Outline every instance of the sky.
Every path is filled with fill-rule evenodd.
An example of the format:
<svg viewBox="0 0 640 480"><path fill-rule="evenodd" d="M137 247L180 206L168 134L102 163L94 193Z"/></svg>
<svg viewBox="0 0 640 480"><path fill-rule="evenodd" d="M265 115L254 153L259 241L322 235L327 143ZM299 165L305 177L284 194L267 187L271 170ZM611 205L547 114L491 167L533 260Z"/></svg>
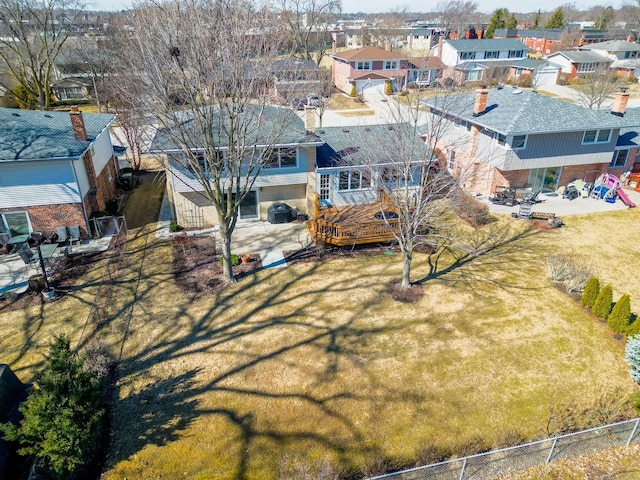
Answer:
<svg viewBox="0 0 640 480"><path fill-rule="evenodd" d="M622 5L622 1L608 2L596 1L590 2L563 0L539 0L535 3L523 0L477 0L479 12L490 13L496 9L506 7L512 12L525 13L539 10L546 11L551 11L560 6L567 3L574 3L580 10L585 10L594 5L605 4L610 5L617 9ZM342 0L343 12L363 12L368 13L404 10L416 12L435 11L439 0L400 0L396 2L388 0ZM132 0L93 0L92 8L99 10L116 11L131 6Z"/></svg>

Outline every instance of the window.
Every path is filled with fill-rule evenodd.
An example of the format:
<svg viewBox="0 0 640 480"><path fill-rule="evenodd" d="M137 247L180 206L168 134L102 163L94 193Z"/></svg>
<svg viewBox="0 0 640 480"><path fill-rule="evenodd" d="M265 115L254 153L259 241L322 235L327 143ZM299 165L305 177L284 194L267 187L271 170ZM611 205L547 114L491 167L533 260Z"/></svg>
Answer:
<svg viewBox="0 0 640 480"><path fill-rule="evenodd" d="M7 212L0 214L0 233L8 233L11 237L15 236L29 234L32 230L28 213L23 211L16 211L14 212Z"/></svg>
<svg viewBox="0 0 640 480"><path fill-rule="evenodd" d="M319 184L319 196L320 200L329 200L330 196L330 175L326 174L320 174Z"/></svg>
<svg viewBox="0 0 640 480"><path fill-rule="evenodd" d="M586 73L595 72L597 66L597 62L587 62L585 63L579 63L577 66L577 71L580 73Z"/></svg>
<svg viewBox="0 0 640 480"><path fill-rule="evenodd" d="M495 137L498 144L502 146L505 146L506 142L506 136L502 134L498 133L496 133L496 137Z"/></svg>
<svg viewBox="0 0 640 480"><path fill-rule="evenodd" d="M511 143L511 147L513 150L524 149L526 145L526 141L527 137L526 135L515 135L512 140Z"/></svg>
<svg viewBox="0 0 640 480"><path fill-rule="evenodd" d="M498 59L499 57L499 51L489 51L485 53L485 59Z"/></svg>
<svg viewBox="0 0 640 480"><path fill-rule="evenodd" d="M524 50L510 50L508 53L508 58L520 58L524 57Z"/></svg>
<svg viewBox="0 0 640 480"><path fill-rule="evenodd" d="M395 61L385 61L383 67L384 70L393 70L397 68L397 62Z"/></svg>
<svg viewBox="0 0 640 480"><path fill-rule="evenodd" d="M584 133L582 142L583 144L604 143L608 143L610 139L611 131L610 129L606 129L602 130L589 130Z"/></svg>
<svg viewBox="0 0 640 480"><path fill-rule="evenodd" d="M448 161L447 168L450 174L451 173L452 173L454 169L455 165L455 152L454 150L450 150L448 156Z"/></svg>
<svg viewBox="0 0 640 480"><path fill-rule="evenodd" d="M616 150L614 154L613 158L610 164L610 167L615 168L621 168L625 166L628 158L629 150Z"/></svg>
<svg viewBox="0 0 640 480"><path fill-rule="evenodd" d="M466 60L475 59L476 57L476 52L472 52L474 51L470 52L459 52L459 56L460 60Z"/></svg>
<svg viewBox="0 0 640 480"><path fill-rule="evenodd" d="M480 81L482 78L482 70L472 70L467 73L467 81Z"/></svg>
<svg viewBox="0 0 640 480"><path fill-rule="evenodd" d="M274 148L264 160L264 168L285 168L296 167L297 163L296 148Z"/></svg>
<svg viewBox="0 0 640 480"><path fill-rule="evenodd" d="M339 184L338 186L339 190L352 190L370 188L370 181L368 176L364 173L360 171L356 170L346 170L339 172Z"/></svg>
<svg viewBox="0 0 640 480"><path fill-rule="evenodd" d="M372 68L371 61L358 61L360 62L356 62L355 70L371 70Z"/></svg>
<svg viewBox="0 0 640 480"><path fill-rule="evenodd" d="M513 75L514 77L518 77L522 75L523 69L521 68L515 68L514 71Z"/></svg>

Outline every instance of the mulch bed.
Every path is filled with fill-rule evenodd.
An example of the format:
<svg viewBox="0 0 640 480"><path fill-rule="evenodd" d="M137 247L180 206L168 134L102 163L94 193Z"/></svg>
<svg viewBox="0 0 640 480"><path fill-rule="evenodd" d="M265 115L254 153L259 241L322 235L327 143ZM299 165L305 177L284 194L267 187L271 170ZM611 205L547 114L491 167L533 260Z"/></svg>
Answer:
<svg viewBox="0 0 640 480"><path fill-rule="evenodd" d="M205 237L178 235L172 238L173 254L173 270L176 283L183 292L199 296L205 294L216 293L222 290L227 286L227 282L224 278L222 266L219 261L220 257L216 253L216 246L214 237ZM254 271L262 268L262 263L259 254L252 254L250 262L246 264L242 263L233 267L234 276L239 279Z"/></svg>
<svg viewBox="0 0 640 480"><path fill-rule="evenodd" d="M12 294L0 295L0 312L22 309L30 306L43 304L45 302L55 301L68 293L74 286L78 278L87 273L91 265L102 260L108 252L99 252L95 253L88 253L59 258L54 266L55 268L55 274L49 279L49 283L56 291L56 298L49 300L44 300L39 292L29 290L21 294Z"/></svg>

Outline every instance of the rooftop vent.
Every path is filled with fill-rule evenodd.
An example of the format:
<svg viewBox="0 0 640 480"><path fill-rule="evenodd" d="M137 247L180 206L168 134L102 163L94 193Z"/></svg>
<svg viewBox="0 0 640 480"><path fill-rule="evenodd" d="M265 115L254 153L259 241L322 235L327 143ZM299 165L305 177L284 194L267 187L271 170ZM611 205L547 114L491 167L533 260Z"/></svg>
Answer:
<svg viewBox="0 0 640 480"><path fill-rule="evenodd" d="M342 131L344 133L349 133L349 129L345 128L343 128Z"/></svg>
<svg viewBox="0 0 640 480"><path fill-rule="evenodd" d="M517 94L521 94L523 91L519 89L514 89L512 92L512 94L517 95Z"/></svg>
<svg viewBox="0 0 640 480"><path fill-rule="evenodd" d="M12 113L12 116L18 117L21 115L17 113Z"/></svg>

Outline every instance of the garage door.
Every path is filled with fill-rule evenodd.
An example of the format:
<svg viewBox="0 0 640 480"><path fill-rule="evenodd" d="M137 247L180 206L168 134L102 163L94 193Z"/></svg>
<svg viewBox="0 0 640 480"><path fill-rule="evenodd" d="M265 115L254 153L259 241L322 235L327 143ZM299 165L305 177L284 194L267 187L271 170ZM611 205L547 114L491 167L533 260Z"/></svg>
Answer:
<svg viewBox="0 0 640 480"><path fill-rule="evenodd" d="M377 79L375 80L356 80L356 89L358 95L362 94L365 99L368 97L378 98L384 94L385 84L385 79Z"/></svg>
<svg viewBox="0 0 640 480"><path fill-rule="evenodd" d="M557 76L559 71L555 70L541 70L536 72L534 83L537 86L547 85L552 84L556 84Z"/></svg>

